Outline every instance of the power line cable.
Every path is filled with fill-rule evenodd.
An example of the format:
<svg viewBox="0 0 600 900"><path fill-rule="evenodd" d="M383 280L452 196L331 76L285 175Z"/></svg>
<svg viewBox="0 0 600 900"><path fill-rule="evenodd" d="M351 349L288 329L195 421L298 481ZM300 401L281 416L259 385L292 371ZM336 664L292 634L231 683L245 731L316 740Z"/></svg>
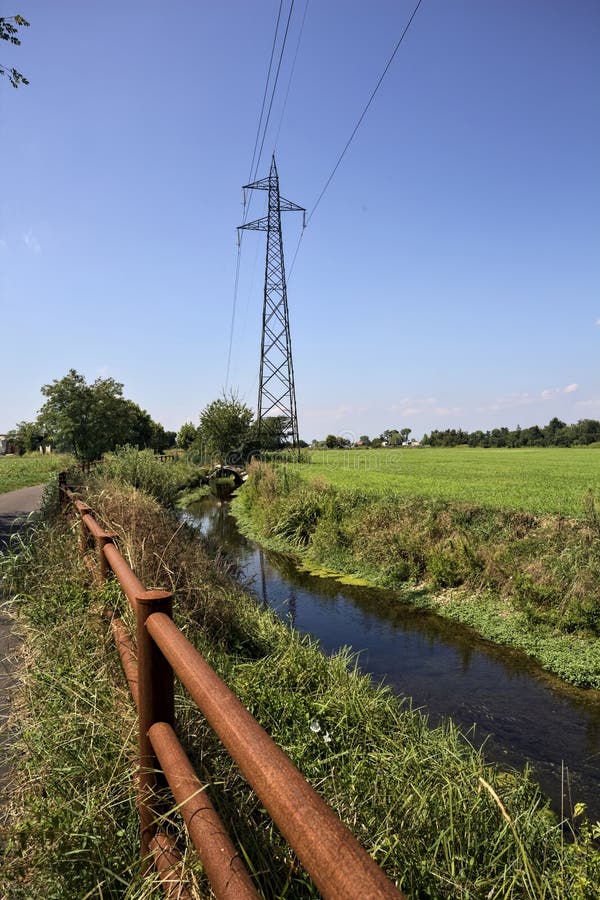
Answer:
<svg viewBox="0 0 600 900"><path fill-rule="evenodd" d="M280 0L273 39L259 118L249 173L249 180L252 181L252 175L264 112L271 74L283 4L283 0ZM241 259L241 246L242 234L238 240L236 267L234 286L227 361L225 385L227 391L229 380L236 311L238 294ZM243 220L245 224L249 211L249 205L244 204Z"/></svg>
<svg viewBox="0 0 600 900"><path fill-rule="evenodd" d="M354 138L390 67L410 27L423 0L418 0L416 5L378 81L359 117L345 145L306 220L305 227L307 226L315 212L327 190ZM297 243L288 276L288 281L290 280L300 248L304 234L304 227Z"/></svg>
<svg viewBox="0 0 600 900"><path fill-rule="evenodd" d="M302 37L310 0L306 0L305 6L299 34L289 78L284 101L281 113L278 127L274 144L274 149L276 148L279 138L292 82Z"/></svg>
<svg viewBox="0 0 600 900"><path fill-rule="evenodd" d="M305 231L305 227L303 227L299 237L293 257L289 272L287 278L288 284L291 279L294 268L296 261L300 248Z"/></svg>
<svg viewBox="0 0 600 900"><path fill-rule="evenodd" d="M274 36L271 51L269 65L265 85L257 130L253 151L252 159L249 174L249 181L252 181L252 175L260 133L269 83L279 27L283 3L283 0L280 0Z"/></svg>
<svg viewBox="0 0 600 900"><path fill-rule="evenodd" d="M330 184L335 174L354 138L395 57L397 52L403 41L423 0L418 0L410 18L401 35L376 85L355 126L324 186L315 203L307 219L307 225L314 214Z"/></svg>
<svg viewBox="0 0 600 900"><path fill-rule="evenodd" d="M251 166L250 181L254 181L259 167L269 123L275 94L277 87L295 1L291 0L290 8L287 20L271 94L267 115L265 120L259 153L256 158L256 151L264 110L265 99L267 94L276 42L278 32L283 0L280 1L277 19L265 89ZM238 248L231 321L225 386L227 390L229 379L237 302L241 256L241 236L238 243ZM243 224L246 223L251 200L244 208Z"/></svg>
<svg viewBox="0 0 600 900"><path fill-rule="evenodd" d="M226 392L229 382L230 369L232 350L233 340L235 319L238 293L241 257L241 240L238 244L236 268L233 297L232 313L230 329L229 342L227 361L225 385L225 390Z"/></svg>
<svg viewBox="0 0 600 900"><path fill-rule="evenodd" d="M254 181L259 167L270 118L275 93L277 86L283 57L286 45L290 22L293 11L295 0L292 0L289 12L282 44L276 73L271 95L269 106L262 137L261 145L256 164L254 175L252 179Z"/></svg>

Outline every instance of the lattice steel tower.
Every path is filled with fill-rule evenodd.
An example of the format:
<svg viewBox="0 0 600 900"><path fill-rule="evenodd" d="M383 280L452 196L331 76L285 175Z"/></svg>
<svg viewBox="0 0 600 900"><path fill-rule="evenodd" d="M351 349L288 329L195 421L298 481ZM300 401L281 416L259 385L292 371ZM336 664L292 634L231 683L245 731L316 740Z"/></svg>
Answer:
<svg viewBox="0 0 600 900"><path fill-rule="evenodd" d="M273 155L269 176L246 186L242 190L256 189L268 191L268 216L243 225L238 229L267 231L265 279L257 419L259 434L263 420L269 417L281 417L283 421L282 433L296 449L299 440L293 366L288 309L281 223L281 211L301 211L305 215L305 209L280 196L278 175L275 160Z"/></svg>

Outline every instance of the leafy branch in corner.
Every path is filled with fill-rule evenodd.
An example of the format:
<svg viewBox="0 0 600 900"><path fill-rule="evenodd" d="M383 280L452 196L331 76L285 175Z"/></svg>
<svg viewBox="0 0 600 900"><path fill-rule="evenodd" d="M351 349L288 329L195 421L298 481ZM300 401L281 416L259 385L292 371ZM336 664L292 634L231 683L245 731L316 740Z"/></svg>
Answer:
<svg viewBox="0 0 600 900"><path fill-rule="evenodd" d="M21 41L18 35L19 27L29 27L30 23L20 15L16 15L8 17L0 17L0 39L7 41L14 45L20 45ZM21 84L28 85L30 81L13 67L7 67L0 63L0 75L7 75L13 87L16 88Z"/></svg>

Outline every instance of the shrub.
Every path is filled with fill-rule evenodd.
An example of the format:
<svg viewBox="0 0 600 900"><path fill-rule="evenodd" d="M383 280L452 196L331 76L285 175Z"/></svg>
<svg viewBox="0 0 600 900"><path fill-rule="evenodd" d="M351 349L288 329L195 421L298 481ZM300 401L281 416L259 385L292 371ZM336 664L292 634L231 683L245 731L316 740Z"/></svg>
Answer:
<svg viewBox="0 0 600 900"><path fill-rule="evenodd" d="M123 485L128 485L144 491L166 506L174 506L178 493L184 489L190 490L203 482L204 473L200 468L182 460L164 462L150 450L139 450L135 447L125 446L110 454L106 454L98 470L98 474Z"/></svg>

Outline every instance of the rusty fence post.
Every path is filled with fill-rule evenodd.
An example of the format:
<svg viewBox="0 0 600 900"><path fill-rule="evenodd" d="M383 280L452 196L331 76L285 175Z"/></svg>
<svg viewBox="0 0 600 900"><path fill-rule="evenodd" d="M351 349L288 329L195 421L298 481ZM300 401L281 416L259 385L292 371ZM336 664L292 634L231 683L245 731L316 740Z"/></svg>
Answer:
<svg viewBox="0 0 600 900"><path fill-rule="evenodd" d="M163 612L172 619L172 593L154 590L142 593L136 597L136 619L138 666L139 714L139 748L138 805L140 818L141 858L146 861L145 871L152 867L150 844L157 831L157 811L154 797L159 781L156 771L159 767L148 733L151 726L158 722L165 722L174 726L174 689L172 668L146 629L146 621L154 612Z"/></svg>
<svg viewBox="0 0 600 900"><path fill-rule="evenodd" d="M65 471L58 473L58 496L59 508L61 512L64 508L68 498L65 492L67 485L67 473Z"/></svg>

